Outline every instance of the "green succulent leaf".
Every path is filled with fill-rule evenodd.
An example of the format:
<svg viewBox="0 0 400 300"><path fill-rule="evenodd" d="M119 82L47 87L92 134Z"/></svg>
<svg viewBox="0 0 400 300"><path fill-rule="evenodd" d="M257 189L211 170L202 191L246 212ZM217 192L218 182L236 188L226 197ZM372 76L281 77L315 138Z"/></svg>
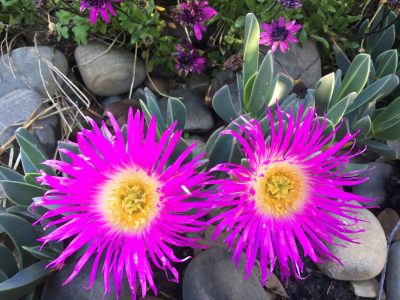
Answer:
<svg viewBox="0 0 400 300"><path fill-rule="evenodd" d="M249 80L258 70L259 43L260 35L260 30L258 22L254 14L248 13L246 16L245 23L244 46L244 54L243 75L243 79L246 86Z"/></svg>
<svg viewBox="0 0 400 300"><path fill-rule="evenodd" d="M205 148L207 154L212 152L215 145L221 133L225 128L223 125L222 127L221 127L217 129L212 133L207 141Z"/></svg>
<svg viewBox="0 0 400 300"><path fill-rule="evenodd" d="M373 103L382 98L388 95L397 87L399 83L399 79L396 75L392 74L382 78L370 85L359 94L354 101L352 105L351 104L347 111L347 114L361 107L370 103Z"/></svg>
<svg viewBox="0 0 400 300"><path fill-rule="evenodd" d="M267 102L269 106L271 106L275 105L277 100L280 101L284 99L289 93L292 89L293 85L292 79L284 74L280 72L274 79L271 85L271 89L268 89L268 93L265 97L266 101Z"/></svg>
<svg viewBox="0 0 400 300"><path fill-rule="evenodd" d="M340 121L343 117L345 113L348 106L351 105L356 97L356 93L352 92L346 96L330 109L327 114L327 118L336 126Z"/></svg>
<svg viewBox="0 0 400 300"><path fill-rule="evenodd" d="M10 237L14 244L20 268L24 268L29 266L37 260L28 253L22 249L22 246L33 246L38 245L37 239L38 237L31 223L20 217L10 214L4 213L0 213L0 226L7 234Z"/></svg>
<svg viewBox="0 0 400 300"><path fill-rule="evenodd" d="M351 92L360 93L364 87L367 82L370 70L371 60L370 56L367 54L358 54L355 58L351 64L344 78L339 92L335 100L331 105L336 104L339 100L343 98Z"/></svg>
<svg viewBox="0 0 400 300"><path fill-rule="evenodd" d="M334 87L331 99L331 102L336 99L340 89L341 89L342 79L342 72L339 68L335 73L335 80ZM331 103L330 104L331 106Z"/></svg>
<svg viewBox="0 0 400 300"><path fill-rule="evenodd" d="M362 139L360 138L364 138L368 135L372 128L372 122L370 116L367 115L362 118L355 123L353 127L352 125L351 132L355 132L360 131L360 133L357 137L358 140Z"/></svg>
<svg viewBox="0 0 400 300"><path fill-rule="evenodd" d="M336 62L339 68L340 69L341 69L344 74L346 73L348 69L351 64L351 62L342 49L337 46L338 45L333 45L333 49L335 53Z"/></svg>
<svg viewBox="0 0 400 300"><path fill-rule="evenodd" d="M20 182L24 182L24 178L22 175L15 171L11 169L0 166L0 180L4 180Z"/></svg>
<svg viewBox="0 0 400 300"><path fill-rule="evenodd" d="M326 75L319 80L316 85L316 88L314 94L317 110L318 115L322 115L328 110L329 104L332 98L333 93L335 84L335 74L333 73L329 73L331 74Z"/></svg>
<svg viewBox="0 0 400 300"><path fill-rule="evenodd" d="M18 271L18 267L15 258L12 253L6 246L1 243L0 244L0 272L3 276L2 277L7 279L15 275Z"/></svg>
<svg viewBox="0 0 400 300"><path fill-rule="evenodd" d="M70 151L73 153L78 154L76 155L80 154L80 151L77 145L70 143L72 142L58 141L57 148L59 152L60 156L60 158L63 162L72 163L72 161L70 157L59 150L61 149L65 149Z"/></svg>
<svg viewBox="0 0 400 300"><path fill-rule="evenodd" d="M45 187L38 182L37 182L36 178L39 176L42 176L38 173L26 173L24 177L24 179L25 183L36 186L44 190L45 192L47 189Z"/></svg>
<svg viewBox="0 0 400 300"><path fill-rule="evenodd" d="M146 94L147 107L150 113L155 116L157 122L157 126L160 130L162 132L166 130L163 118L156 98L152 92L151 91L151 90L146 87L145 89L144 87L145 96Z"/></svg>
<svg viewBox="0 0 400 300"><path fill-rule="evenodd" d="M47 166L42 164L47 158L41 149L41 147L33 135L23 127L17 129L16 134L16 138L21 150L21 159L25 174L26 173L40 173L40 170L44 170L47 174L55 174L55 171L51 168Z"/></svg>
<svg viewBox="0 0 400 300"><path fill-rule="evenodd" d="M380 113L375 117L373 121L374 135L375 138L383 140L395 140L400 138L400 96L392 102Z"/></svg>
<svg viewBox="0 0 400 300"><path fill-rule="evenodd" d="M185 105L179 100L175 98L170 98L168 99L167 108L167 124L166 124L169 128L176 119L177 123L176 128L177 129L183 130L185 126L187 113Z"/></svg>
<svg viewBox="0 0 400 300"><path fill-rule="evenodd" d="M4 282L0 283L0 299L14 300L18 300L23 296L33 291L37 286L43 282L48 275L52 272L50 269L46 269L45 266L49 263L46 261L40 261L22 270L12 277Z"/></svg>
<svg viewBox="0 0 400 300"><path fill-rule="evenodd" d="M264 104L265 106L266 99L264 98L268 91L272 83L274 72L273 64L274 65L273 57L272 53L268 53L264 58L259 71L255 80L251 93L249 102L247 103L246 110L248 111L255 112L259 110Z"/></svg>
<svg viewBox="0 0 400 300"><path fill-rule="evenodd" d="M399 158L396 151L388 146L387 144L373 140L367 140L364 142L366 146L367 145L369 151L372 151L378 154L386 157L390 159L394 160Z"/></svg>
<svg viewBox="0 0 400 300"><path fill-rule="evenodd" d="M376 74L375 76L378 78L381 78L387 75L393 74L397 72L396 71L398 66L398 54L396 49L392 49L381 53L377 58L375 62Z"/></svg>
<svg viewBox="0 0 400 300"><path fill-rule="evenodd" d="M44 247L37 245L39 246L34 246L30 247L26 246L22 246L23 249L28 252L33 256L40 260L53 260L60 254L58 250L48 247Z"/></svg>
<svg viewBox="0 0 400 300"><path fill-rule="evenodd" d="M27 210L28 206L20 205L14 205L12 206L7 208L6 211L9 215L10 214L16 215L25 219L26 220L31 223L35 222L37 219L36 217Z"/></svg>
<svg viewBox="0 0 400 300"><path fill-rule="evenodd" d="M228 85L225 85L217 91L214 95L212 101L212 105L215 111L218 115L220 117L226 122L229 123L234 119L238 118L238 114L233 104L233 100Z"/></svg>
<svg viewBox="0 0 400 300"><path fill-rule="evenodd" d="M245 107L247 112L253 112L246 109L249 107L250 99L251 94L253 89L256 78L257 78L258 72L257 72L253 74L246 83L244 89L244 93L243 97L244 105Z"/></svg>
<svg viewBox="0 0 400 300"><path fill-rule="evenodd" d="M42 196L45 190L36 186L25 183L18 182L5 180L0 180L0 182L7 197L10 201L16 204L23 205L30 205L32 202L32 198Z"/></svg>

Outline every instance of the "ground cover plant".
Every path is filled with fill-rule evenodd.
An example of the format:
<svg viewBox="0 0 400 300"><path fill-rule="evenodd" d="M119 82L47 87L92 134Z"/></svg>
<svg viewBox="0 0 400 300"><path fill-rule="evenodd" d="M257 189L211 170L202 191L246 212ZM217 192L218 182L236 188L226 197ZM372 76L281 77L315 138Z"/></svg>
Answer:
<svg viewBox="0 0 400 300"><path fill-rule="evenodd" d="M0 299L185 299L331 299L400 299L400 205L398 193L400 186L400 65L399 60L400 2L393 0L372 1L246 0L225 1L167 0L0 0L0 204Z"/></svg>

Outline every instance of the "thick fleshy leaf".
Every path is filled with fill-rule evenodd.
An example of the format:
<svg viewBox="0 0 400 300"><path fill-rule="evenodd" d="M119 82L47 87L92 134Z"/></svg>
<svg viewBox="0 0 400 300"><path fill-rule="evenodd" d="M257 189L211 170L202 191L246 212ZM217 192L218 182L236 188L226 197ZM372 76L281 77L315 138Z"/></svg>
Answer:
<svg viewBox="0 0 400 300"><path fill-rule="evenodd" d="M16 204L29 206L32 202L32 198L42 196L45 190L36 186L25 183L4 180L0 180L0 182L7 197L10 201Z"/></svg>
<svg viewBox="0 0 400 300"><path fill-rule="evenodd" d="M246 110L246 112L254 112L252 111L247 109L249 105L250 99L256 78L257 78L258 72L255 72L252 77L250 77L248 81L246 83L244 89L243 102L244 100L244 106Z"/></svg>
<svg viewBox="0 0 400 300"><path fill-rule="evenodd" d="M273 58L273 53L268 53L264 58L254 83L251 93L249 102L247 103L246 110L254 112L259 110L261 107L265 106L266 101L265 96L267 94L268 90L271 86L273 78L274 73L274 69L273 67L274 63Z"/></svg>
<svg viewBox="0 0 400 300"><path fill-rule="evenodd" d="M167 108L167 117L166 126L168 127L172 125L174 121L177 121L176 129L179 130L183 130L185 126L187 113L185 105L179 100L175 98L170 98L168 99Z"/></svg>
<svg viewBox="0 0 400 300"><path fill-rule="evenodd" d="M40 145L32 134L24 128L20 127L22 128L17 129L16 134L16 138L21 150L21 159L25 174L26 173L40 173L40 170L43 170L49 174L55 174L55 171L51 168L47 166L42 164L46 160L48 159L42 150Z"/></svg>
<svg viewBox="0 0 400 300"><path fill-rule="evenodd" d="M28 206L20 205L13 205L15 206L8 207L6 210L7 213L11 214L16 215L23 218L29 222L31 223L35 222L38 218L27 210L28 208Z"/></svg>
<svg viewBox="0 0 400 300"><path fill-rule="evenodd" d="M15 171L11 169L0 166L0 180L4 180L20 182L24 182L24 178L22 175Z"/></svg>
<svg viewBox="0 0 400 300"><path fill-rule="evenodd" d="M370 116L364 116L364 117L357 121L351 129L351 132L355 132L359 130L360 132L360 133L357 137L358 141L359 140L366 137L368 135L372 128L372 122L370 118Z"/></svg>
<svg viewBox="0 0 400 300"><path fill-rule="evenodd" d="M218 115L221 118L226 122L229 123L234 119L238 118L238 113L236 112L228 85L225 85L217 91L214 95L212 101L212 105L214 109L214 110Z"/></svg>
<svg viewBox="0 0 400 300"><path fill-rule="evenodd" d="M382 78L370 85L365 89L355 98L353 103L347 110L347 114L369 103L375 102L380 99L388 95L397 87L399 83L399 79L396 75L392 74Z"/></svg>
<svg viewBox="0 0 400 300"><path fill-rule="evenodd" d="M377 57L381 53L392 48L394 44L396 38L396 34L395 25L393 23L398 16L393 12L389 12L384 21L382 25L382 29L383 28L389 27L382 32L377 34L373 34L371 41L373 40L371 47L372 51L371 54L373 58ZM366 46L370 48L370 45ZM390 24L394 25L389 26Z"/></svg>
<svg viewBox="0 0 400 300"><path fill-rule="evenodd" d="M319 115L323 115L328 110L329 104L332 98L333 93L335 84L335 73L331 73L323 77L317 82L316 87L314 94L317 110L317 111Z"/></svg>
<svg viewBox="0 0 400 300"><path fill-rule="evenodd" d="M72 153L79 154L80 152L79 148L73 144L63 141L58 141L57 147L58 151L60 149L66 149L72 152ZM63 161L69 163L73 162L72 161L70 157L61 152L59 152L60 158Z"/></svg>
<svg viewBox="0 0 400 300"><path fill-rule="evenodd" d="M250 78L257 72L258 68L259 47L260 31L259 25L257 20L254 14L248 13L246 16L245 23L244 46L244 52L243 75L243 79L245 86Z"/></svg>
<svg viewBox="0 0 400 300"><path fill-rule="evenodd" d="M330 105L336 104L340 99L352 92L359 93L361 92L367 82L370 70L371 60L370 56L367 54L358 54L355 58L351 64L342 82L340 91L334 102Z"/></svg>
<svg viewBox="0 0 400 300"><path fill-rule="evenodd" d="M400 97L394 100L380 113L373 119L374 132L384 130L389 128L394 124L400 121Z"/></svg>
<svg viewBox="0 0 400 300"><path fill-rule="evenodd" d="M20 217L10 214L4 213L0 213L0 226L6 233L10 237L14 244L16 250L16 254L18 258L18 264L20 265L20 269L29 266L37 260L24 250L23 251L22 246L33 246L38 245L37 239L38 237L31 223Z"/></svg>
<svg viewBox="0 0 400 300"><path fill-rule="evenodd" d="M18 271L18 267L15 258L12 253L6 246L1 243L0 244L0 274L2 274L3 278L7 278L7 279L15 275Z"/></svg>
<svg viewBox="0 0 400 300"><path fill-rule="evenodd" d="M30 184L38 187L44 190L47 190L44 186L37 182L36 178L41 175L38 173L26 173L24 177L24 181L28 184Z"/></svg>
<svg viewBox="0 0 400 300"><path fill-rule="evenodd" d="M271 85L271 88L268 89L268 94L264 97L266 98L266 102L270 106L276 105L276 101L282 101L289 93L292 89L293 85L293 82L291 78L282 73L279 73L274 79Z"/></svg>
<svg viewBox="0 0 400 300"><path fill-rule="evenodd" d="M387 144L373 140L368 140L364 142L367 146L369 151L372 151L378 154L386 157L393 160L398 159L397 151L389 147Z"/></svg>
<svg viewBox="0 0 400 300"><path fill-rule="evenodd" d="M339 92L341 88L342 80L342 72L339 68L335 73L335 80L334 87L332 95L331 100L332 101L336 99Z"/></svg>
<svg viewBox="0 0 400 300"><path fill-rule="evenodd" d="M152 93L150 89L146 88L143 90L145 91L147 107L149 111L152 116L155 116L157 122L157 126L162 132L166 130L163 118L160 110L158 104L157 100L153 93Z"/></svg>
<svg viewBox="0 0 400 300"><path fill-rule="evenodd" d="M356 97L356 93L352 92L346 96L330 109L327 114L327 118L336 126L340 121L344 115L348 106L351 105Z"/></svg>
<svg viewBox="0 0 400 300"><path fill-rule="evenodd" d="M22 270L12 277L4 282L0 283L0 299L14 300L18 300L23 296L33 291L37 286L43 282L48 275L52 272L50 269L46 269L45 267L48 263L48 261L40 261Z"/></svg>
<svg viewBox="0 0 400 300"><path fill-rule="evenodd" d="M335 53L336 62L340 70L345 74L351 64L351 62L347 56L342 49L335 45L333 45L333 49Z"/></svg>
<svg viewBox="0 0 400 300"><path fill-rule="evenodd" d="M376 74L375 76L378 78L381 78L387 75L393 74L397 72L396 71L398 66L398 54L396 49L392 49L381 53L377 58L375 62Z"/></svg>
<svg viewBox="0 0 400 300"><path fill-rule="evenodd" d="M41 260L52 260L54 259L60 254L58 250L51 248L47 247L35 246L30 247L26 246L22 246L23 249L28 252L33 256Z"/></svg>

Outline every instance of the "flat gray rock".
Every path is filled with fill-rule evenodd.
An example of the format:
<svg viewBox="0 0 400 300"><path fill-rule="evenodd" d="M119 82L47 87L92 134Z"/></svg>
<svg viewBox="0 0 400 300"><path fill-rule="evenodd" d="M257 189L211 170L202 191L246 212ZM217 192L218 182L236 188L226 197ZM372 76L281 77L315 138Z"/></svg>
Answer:
<svg viewBox="0 0 400 300"><path fill-rule="evenodd" d="M0 145L4 145L14 133L17 128L23 125L23 123L29 119L35 112L35 110L39 110L42 102L41 96L36 92L32 90L24 89L18 89L0 98Z"/></svg>
<svg viewBox="0 0 400 300"><path fill-rule="evenodd" d="M0 56L0 97L2 97L8 94L17 89L28 89L28 87L26 83L19 77L15 70L14 70L14 74L11 69L10 60L8 55L3 55L5 56Z"/></svg>
<svg viewBox="0 0 400 300"><path fill-rule="evenodd" d="M211 130L214 126L214 120L208 107L204 103L203 97L197 91L187 90L176 90L170 92L169 95L176 97L182 97L181 101L182 101L186 108L187 112L187 118L184 130L189 132L198 133L207 132ZM159 102L161 112L165 118L167 110L167 98L162 98Z"/></svg>
<svg viewBox="0 0 400 300"><path fill-rule="evenodd" d="M386 292L388 300L396 300L400 299L400 240L391 245L390 250L388 261L386 277Z"/></svg>
<svg viewBox="0 0 400 300"><path fill-rule="evenodd" d="M229 253L224 248L214 248L205 251L193 259L188 266L183 277L183 300L268 300L272 299L264 290L259 281L254 271L249 278L245 281L244 263L245 259L243 254L237 270L231 258L233 253Z"/></svg>
<svg viewBox="0 0 400 300"><path fill-rule="evenodd" d="M43 96L47 95L46 88L51 95L59 88L53 77L51 69L49 65L55 67L65 75L66 75L69 69L67 60L64 54L56 49L45 46L38 46L37 49L34 47L23 47L15 49L11 52L11 64L15 73L18 77L17 79L25 83L27 87L36 91ZM63 81L59 76L55 75L56 80L62 85Z"/></svg>
<svg viewBox="0 0 400 300"><path fill-rule="evenodd" d="M294 80L301 80L308 88L312 88L321 77L321 61L318 49L315 44L309 39L303 47L298 43L290 43L288 51L282 53L277 50L274 54L274 74L283 73L290 76Z"/></svg>
<svg viewBox="0 0 400 300"><path fill-rule="evenodd" d="M364 221L351 226L351 230L364 230L363 232L355 233L348 236L360 244L346 242L335 238L333 242L344 246L329 244L327 246L334 256L340 259L343 265L333 262L329 262L318 265L324 274L331 278L338 280L367 280L375 277L382 271L386 258L387 247L385 234L378 220L371 212L366 209L362 209L357 211L357 216ZM347 223L353 222L350 220L346 220Z"/></svg>
<svg viewBox="0 0 400 300"><path fill-rule="evenodd" d="M108 45L96 42L91 42L86 45L81 45L76 48L75 53L75 58L83 80L87 88L96 95L103 96L108 96L121 94L129 91L133 76L134 54L122 48L112 48L107 51ZM133 88L137 87L144 81L146 76L144 63L138 56L136 62L135 78Z"/></svg>
<svg viewBox="0 0 400 300"><path fill-rule="evenodd" d="M393 167L387 164L378 162L374 162L369 164L368 165L368 171L363 175L369 178L369 180L353 187L353 193L369 198L373 198L375 200L367 204L372 206L376 205L379 206L384 202L386 195L385 186L393 171Z"/></svg>

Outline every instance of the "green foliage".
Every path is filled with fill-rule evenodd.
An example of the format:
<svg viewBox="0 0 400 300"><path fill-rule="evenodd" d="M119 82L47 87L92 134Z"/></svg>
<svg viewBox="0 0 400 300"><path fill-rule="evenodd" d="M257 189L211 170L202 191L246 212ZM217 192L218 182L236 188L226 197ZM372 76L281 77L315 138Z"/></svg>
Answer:
<svg viewBox="0 0 400 300"><path fill-rule="evenodd" d="M34 1L30 0L0 0L0 34L6 25L11 27L16 26L21 27L27 25L32 25L37 23L40 18L37 13L36 9L34 5Z"/></svg>
<svg viewBox="0 0 400 300"><path fill-rule="evenodd" d="M52 170L41 163L48 159L41 149L35 138L25 128L21 128L16 131L17 140L19 144L23 168L25 173L25 177L13 170L0 166L0 182L7 198L6 206L0 209L0 299L16 300L26 295L27 299L33 297L36 287L41 284L51 271L45 269L45 265L53 258L59 254L62 249L59 245L55 247L52 242L40 249L38 238L52 229L44 229L39 218L48 210L41 208L33 209L33 198L42 196L47 191L46 187L38 184L35 179L41 170L55 174ZM33 223L38 221L39 225L33 226Z"/></svg>

